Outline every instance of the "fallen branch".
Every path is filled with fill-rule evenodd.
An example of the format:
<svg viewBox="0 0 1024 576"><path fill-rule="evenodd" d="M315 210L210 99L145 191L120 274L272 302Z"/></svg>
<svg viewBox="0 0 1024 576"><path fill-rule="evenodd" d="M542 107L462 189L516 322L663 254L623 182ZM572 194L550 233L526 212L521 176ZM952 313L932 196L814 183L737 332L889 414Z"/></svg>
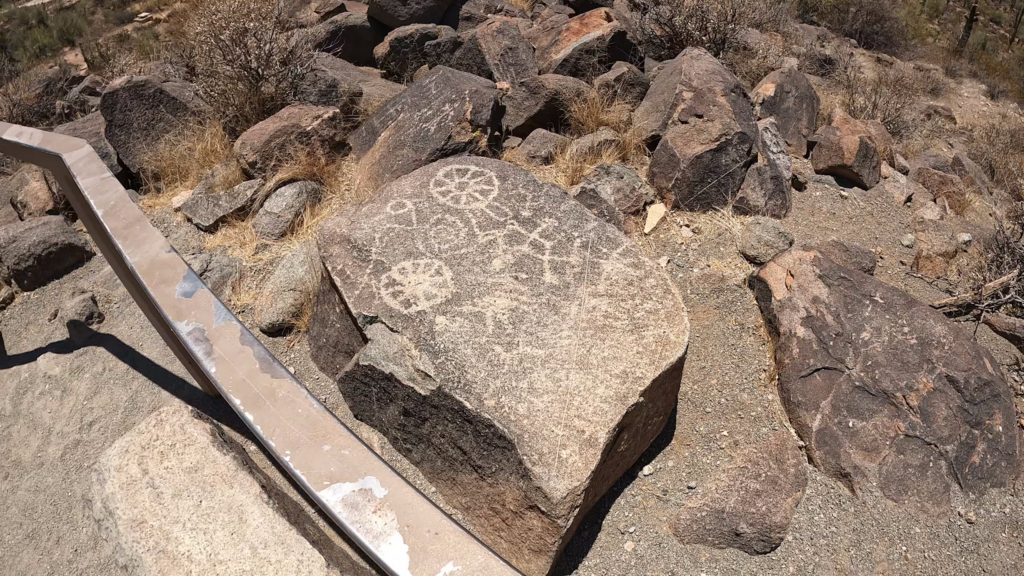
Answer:
<svg viewBox="0 0 1024 576"><path fill-rule="evenodd" d="M1003 314L996 313L983 315L982 321L996 333L1008 341L1020 350L1024 351L1024 320L1013 317Z"/></svg>
<svg viewBox="0 0 1024 576"><path fill-rule="evenodd" d="M1019 270L1015 270L1007 275L984 285L979 293L970 293L935 301L930 306L939 310L944 310L960 308L974 304L1002 290L1012 284L1017 278L1019 274Z"/></svg>

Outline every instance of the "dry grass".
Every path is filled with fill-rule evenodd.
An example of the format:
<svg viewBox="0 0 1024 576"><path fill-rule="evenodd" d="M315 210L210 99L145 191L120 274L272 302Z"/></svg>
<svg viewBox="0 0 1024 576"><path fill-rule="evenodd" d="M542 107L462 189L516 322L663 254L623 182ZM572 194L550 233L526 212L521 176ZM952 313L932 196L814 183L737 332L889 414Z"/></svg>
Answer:
<svg viewBox="0 0 1024 576"><path fill-rule="evenodd" d="M567 113L571 134L578 137L593 133L604 127L612 128L621 134L632 126L631 116L632 110L628 103L618 101L613 95L603 94L596 90L591 90L587 95L569 102L567 109Z"/></svg>
<svg viewBox="0 0 1024 576"><path fill-rule="evenodd" d="M536 5L538 4L539 0L508 0L508 3L512 5L522 9L528 13L526 14L530 14Z"/></svg>
<svg viewBox="0 0 1024 576"><path fill-rule="evenodd" d="M968 148L971 158L985 169L996 185L1006 190L1018 201L1024 198L1024 119L1012 116L1006 116L996 123L973 127L970 134L970 144Z"/></svg>
<svg viewBox="0 0 1024 576"><path fill-rule="evenodd" d="M219 123L211 121L203 123L187 125L164 138L159 145L148 152L144 164L148 168L142 175L143 209L154 209L166 206L175 195L195 187L209 171L218 165L233 158L231 143ZM234 174L226 174L219 184L225 187L240 183L242 176L240 170Z"/></svg>

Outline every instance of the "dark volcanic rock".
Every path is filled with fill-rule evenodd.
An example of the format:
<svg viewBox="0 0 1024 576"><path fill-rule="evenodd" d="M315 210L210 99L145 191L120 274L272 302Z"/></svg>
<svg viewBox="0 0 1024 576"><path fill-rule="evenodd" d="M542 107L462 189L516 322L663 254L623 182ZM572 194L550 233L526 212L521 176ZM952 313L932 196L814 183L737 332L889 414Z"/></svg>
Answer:
<svg viewBox="0 0 1024 576"><path fill-rule="evenodd" d="M116 178L121 179L125 177L124 171L118 159L117 153L104 135L106 124L105 120L100 112L94 112L74 121L58 126L54 129L55 133L83 139L87 141L107 167Z"/></svg>
<svg viewBox="0 0 1024 576"><path fill-rule="evenodd" d="M523 37L515 21L505 18L493 18L462 35L462 44L451 60L451 67L499 82L507 82L512 85L518 84L524 80L537 76L538 67L534 57L534 49Z"/></svg>
<svg viewBox="0 0 1024 576"><path fill-rule="evenodd" d="M340 58L357 66L376 66L373 49L383 41L388 32L387 28L364 13L346 12L333 17L302 33L310 35L315 50Z"/></svg>
<svg viewBox="0 0 1024 576"><path fill-rule="evenodd" d="M674 206L681 209L704 210L725 206L733 199L745 179L747 166L753 161L752 154L758 140L758 129L750 101L738 79L706 51L699 48L688 48L659 74L643 102L634 114L634 124L638 126L644 138L652 142L660 140L651 158L647 180L667 199L674 199Z"/></svg>
<svg viewBox="0 0 1024 576"><path fill-rule="evenodd" d="M57 213L57 199L43 170L35 165L28 164L22 166L17 172L5 180L1 184L9 195L11 204L21 220Z"/></svg>
<svg viewBox="0 0 1024 576"><path fill-rule="evenodd" d="M591 88L588 84L578 79L559 75L547 74L527 79L512 88L502 101L505 107L503 125L506 131L516 136L525 138L537 129L544 129L557 132L568 125L567 118L568 111L572 103L586 97Z"/></svg>
<svg viewBox="0 0 1024 576"><path fill-rule="evenodd" d="M117 152L122 163L132 172L138 174L145 166L145 155L160 144L161 140L188 122L208 115L209 109L198 97L193 86L184 82L166 81L156 77L127 76L114 81L106 89L101 97L100 110L106 122L104 133L106 138Z"/></svg>
<svg viewBox="0 0 1024 576"><path fill-rule="evenodd" d="M427 477L449 504L465 515L479 537L526 574L545 575L584 514L640 456L663 427L676 402L688 336L687 314L677 290L667 275L618 230L596 217L556 186L540 182L523 169L496 160L468 157L441 160L390 184L354 211L329 220L320 231L319 248L331 277L368 341L338 383L354 415L377 429Z"/></svg>
<svg viewBox="0 0 1024 576"><path fill-rule="evenodd" d="M823 243L815 245L811 249L816 250L840 266L853 269L866 274L873 275L877 264L877 256L870 250L856 244L848 243L835 239L831 239Z"/></svg>
<svg viewBox="0 0 1024 576"><path fill-rule="evenodd" d="M547 166L553 164L557 154L568 147L571 142L569 138L538 128L532 132L516 149L509 153L509 158L517 163L540 166Z"/></svg>
<svg viewBox="0 0 1024 576"><path fill-rule="evenodd" d="M381 108L348 137L353 154L359 161L355 175L357 188L369 192L375 191L392 181L433 161L450 156L487 150L493 145L492 140L500 133L501 109L499 98L501 93L492 81L445 67L438 67Z"/></svg>
<svg viewBox="0 0 1024 576"><path fill-rule="evenodd" d="M582 182L570 191L570 195L600 218L627 232L626 225L627 217L639 214L647 203L652 202L655 198L654 192L633 169L621 164L604 164L597 167L586 176Z"/></svg>
<svg viewBox="0 0 1024 576"><path fill-rule="evenodd" d="M441 23L462 32L470 30L482 24L493 16L498 16L508 18L527 19L528 15L523 9L501 0L454 0L451 4Z"/></svg>
<svg viewBox="0 0 1024 576"><path fill-rule="evenodd" d="M749 169L732 209L741 214L763 215L779 218L786 217L791 207L792 167L789 155L774 118L759 121L758 162Z"/></svg>
<svg viewBox="0 0 1024 576"><path fill-rule="evenodd" d="M336 104L320 104L339 107L342 113L355 117L365 114L371 114L382 105L396 96L404 90L403 85L383 79L379 71L359 67L351 63L328 54L319 53L314 55L311 74L312 82L306 85L314 89L313 94L321 93L325 96L324 102L334 97ZM349 95L356 95L354 107L346 108L350 103Z"/></svg>
<svg viewBox="0 0 1024 576"><path fill-rule="evenodd" d="M1007 486L1020 476L1020 444L1011 394L995 359L963 330L932 308L866 274L839 266L816 251L790 250L776 257L751 279L757 300L774 336L781 400L796 431L807 444L808 455L815 466L856 492L873 483L890 499L942 518L949 513L951 489L979 495L990 488Z"/></svg>
<svg viewBox="0 0 1024 576"><path fill-rule="evenodd" d="M617 62L610 71L597 77L594 81L594 87L608 100L626 103L632 106L637 106L643 101L651 85L650 79L635 66L627 62Z"/></svg>
<svg viewBox="0 0 1024 576"><path fill-rule="evenodd" d="M412 24L437 24L442 20L452 0L369 0L368 15L388 26L396 28Z"/></svg>
<svg viewBox="0 0 1024 576"><path fill-rule="evenodd" d="M85 263L94 254L89 246L61 216L44 216L0 227L0 277L10 277L22 291L32 291L61 277Z"/></svg>
<svg viewBox="0 0 1024 576"><path fill-rule="evenodd" d="M424 66L450 65L453 61L453 55L462 45L462 40L454 30L448 27L431 24L415 24L398 28L389 33L381 43L374 48L374 55L378 67L391 78L401 82L408 82L414 79L415 73Z"/></svg>
<svg viewBox="0 0 1024 576"><path fill-rule="evenodd" d="M807 140L814 132L821 104L820 99L814 88L803 73L794 68L784 68L770 73L755 87L751 95L757 117L762 120L770 117L774 117L790 154L802 157L807 155Z"/></svg>
<svg viewBox="0 0 1024 576"><path fill-rule="evenodd" d="M804 456L797 446L796 440L788 430L784 429L776 432L767 440L752 446L743 452L695 496L688 499L673 527L673 533L683 544L700 544L720 548L734 548L750 554L765 554L774 550L784 541L793 515L803 496L807 481Z"/></svg>
<svg viewBox="0 0 1024 576"><path fill-rule="evenodd" d="M181 206L180 212L199 229L208 232L213 232L229 218L246 214L253 206L264 183L261 179L246 181L223 193L215 194L194 195Z"/></svg>

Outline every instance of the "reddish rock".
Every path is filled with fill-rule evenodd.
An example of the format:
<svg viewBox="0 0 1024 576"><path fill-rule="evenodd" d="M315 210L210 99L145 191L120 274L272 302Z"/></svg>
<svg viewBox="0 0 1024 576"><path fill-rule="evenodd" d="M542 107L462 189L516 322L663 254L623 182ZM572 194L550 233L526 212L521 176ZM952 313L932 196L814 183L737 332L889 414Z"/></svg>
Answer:
<svg viewBox="0 0 1024 576"><path fill-rule="evenodd" d="M451 59L451 67L464 71L498 82L505 82L514 85L538 75L538 68L534 55L534 49L524 38L516 22L507 18L491 18L461 36L462 45Z"/></svg>
<svg viewBox="0 0 1024 576"><path fill-rule="evenodd" d="M980 494L989 489L1007 487L1020 476L1020 443L1012 397L995 358L962 329L933 308L863 273L837 265L817 251L792 249L776 257L751 278L751 285L775 341L779 394L793 427L806 444L810 461L825 474L840 481L856 493L874 485L889 499L935 517L948 517L952 492Z"/></svg>
<svg viewBox="0 0 1024 576"><path fill-rule="evenodd" d="M934 196L937 203L945 202L953 213L962 213L967 207L969 202L966 189L958 176L946 173L927 167L918 167L911 171L910 179L919 184L927 190Z"/></svg>
<svg viewBox="0 0 1024 576"><path fill-rule="evenodd" d="M305 153L324 154L339 148L352 128L353 120L334 107L324 107L305 104L294 104L282 110L243 133L235 143L234 150L244 172L252 177L261 177L270 173L277 167L287 162L295 156Z"/></svg>
<svg viewBox="0 0 1024 576"><path fill-rule="evenodd" d="M57 204L55 196L42 169L34 165L25 165L2 184L10 195L10 202L21 220L57 213Z"/></svg>
<svg viewBox="0 0 1024 576"><path fill-rule="evenodd" d="M852 119L839 109L832 112L832 123L820 129L813 137L815 144L810 158L816 173L843 178L862 188L873 188L881 179L881 158L878 145L867 126Z"/></svg>
<svg viewBox="0 0 1024 576"><path fill-rule="evenodd" d="M589 80L608 72L614 63L620 61L636 62L638 49L628 37L625 27L617 21L614 12L606 8L600 8L572 18L553 18L536 27L528 37L536 49L536 59L542 73L560 74Z"/></svg>

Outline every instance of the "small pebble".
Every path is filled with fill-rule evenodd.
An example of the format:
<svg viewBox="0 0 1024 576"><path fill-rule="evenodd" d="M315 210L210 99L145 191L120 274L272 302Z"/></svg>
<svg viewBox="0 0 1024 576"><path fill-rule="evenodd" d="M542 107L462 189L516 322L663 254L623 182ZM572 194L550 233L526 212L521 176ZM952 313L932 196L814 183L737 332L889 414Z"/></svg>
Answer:
<svg viewBox="0 0 1024 576"><path fill-rule="evenodd" d="M916 238L914 234L908 233L902 237L900 241L903 246L907 248L913 248L916 244Z"/></svg>
<svg viewBox="0 0 1024 576"><path fill-rule="evenodd" d="M624 545L625 551L629 552L633 551L635 547L635 543L631 541L627 541Z"/></svg>
<svg viewBox="0 0 1024 576"><path fill-rule="evenodd" d="M650 476L654 473L654 469L652 465L647 465L643 467L642 472L643 476Z"/></svg>
<svg viewBox="0 0 1024 576"><path fill-rule="evenodd" d="M697 482L695 481L691 481L687 483L687 487L689 490L693 490L697 488Z"/></svg>

